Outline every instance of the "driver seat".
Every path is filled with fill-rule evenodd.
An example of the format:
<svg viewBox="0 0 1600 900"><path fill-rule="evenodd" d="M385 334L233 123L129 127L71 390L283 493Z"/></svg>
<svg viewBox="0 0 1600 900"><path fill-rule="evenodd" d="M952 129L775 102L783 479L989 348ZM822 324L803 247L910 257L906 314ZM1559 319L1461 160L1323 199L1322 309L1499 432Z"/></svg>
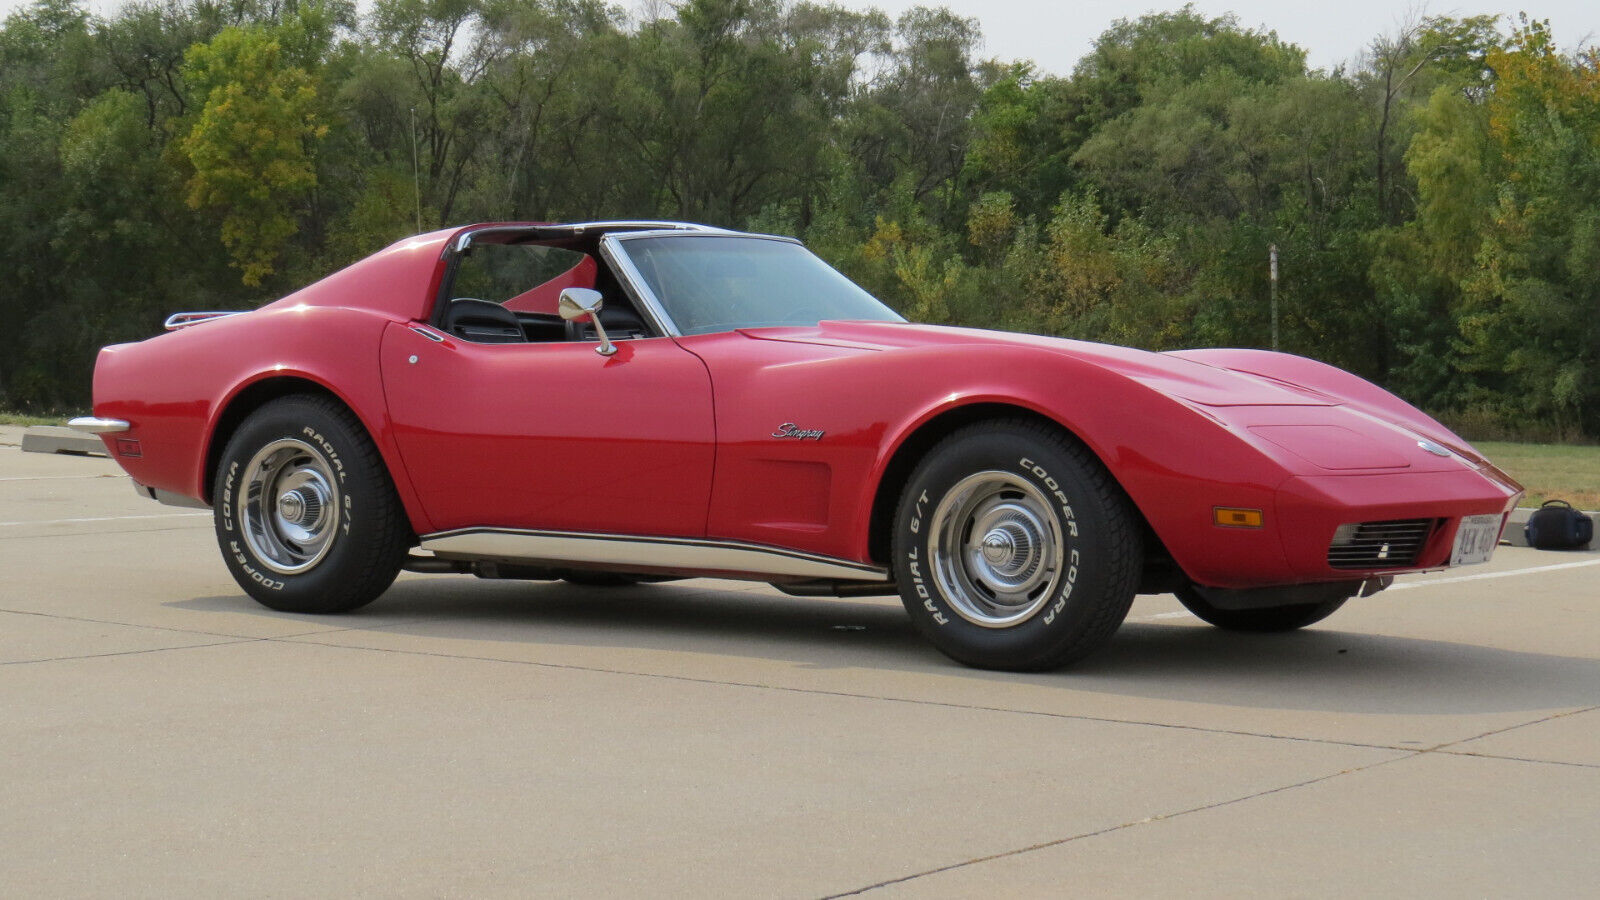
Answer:
<svg viewBox="0 0 1600 900"><path fill-rule="evenodd" d="M521 325L514 312L497 303L473 298L455 298L448 305L442 330L465 341L480 343L517 343L527 341Z"/></svg>
<svg viewBox="0 0 1600 900"><path fill-rule="evenodd" d="M631 306L620 304L616 306L602 306L598 316L609 337L614 341L644 338L651 336L648 327L642 318ZM587 322L568 321L568 341L595 341L599 338L592 324Z"/></svg>

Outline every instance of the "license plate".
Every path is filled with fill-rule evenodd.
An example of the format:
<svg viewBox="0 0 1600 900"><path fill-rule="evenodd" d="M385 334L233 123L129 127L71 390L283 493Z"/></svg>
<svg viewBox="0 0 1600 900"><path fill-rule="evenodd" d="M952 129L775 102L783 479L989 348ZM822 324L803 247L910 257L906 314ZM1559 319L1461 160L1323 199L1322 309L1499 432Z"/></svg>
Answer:
<svg viewBox="0 0 1600 900"><path fill-rule="evenodd" d="M1498 542L1502 517L1497 514L1466 516L1461 520L1455 539L1451 562L1452 566L1479 564L1489 560Z"/></svg>

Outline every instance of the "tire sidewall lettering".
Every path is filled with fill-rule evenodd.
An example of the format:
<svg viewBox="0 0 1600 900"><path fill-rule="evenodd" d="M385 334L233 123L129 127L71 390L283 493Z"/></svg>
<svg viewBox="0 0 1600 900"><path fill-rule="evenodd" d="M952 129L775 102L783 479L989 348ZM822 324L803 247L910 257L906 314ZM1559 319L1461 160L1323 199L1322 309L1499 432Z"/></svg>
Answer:
<svg viewBox="0 0 1600 900"><path fill-rule="evenodd" d="M301 429L301 436L310 440L322 453L337 477L341 490L341 534L348 538L351 532L353 520L353 498L346 486L348 474L342 457L332 443L322 433L312 426L306 426ZM330 552L337 552L339 548L335 546Z"/></svg>
<svg viewBox="0 0 1600 900"><path fill-rule="evenodd" d="M308 425L301 428L300 436L309 440L321 452L338 479L342 501L340 511L341 518L340 533L347 539L351 533L354 516L354 502L351 493L347 488L348 474L343 458L332 442L319 429ZM337 545L330 549L330 555L339 551L340 547Z"/></svg>
<svg viewBox="0 0 1600 900"><path fill-rule="evenodd" d="M1078 519L1064 485L1045 465L1030 456L1019 456L1012 465L996 465L1033 481L1055 506L1066 540L1065 570L1055 589L1056 596L1031 618L995 632L1003 632L1031 628L1052 628L1067 621L1063 614L1079 585L1079 576L1085 570ZM932 494L940 488L938 483L918 490L902 526L907 538L902 556L903 575L909 579L912 594L934 625L942 628L958 620L972 628L991 631L969 623L955 615L937 589L929 585L926 564L931 555L930 543L937 536L924 534L924 522L936 500ZM939 481L948 486L951 481L942 477Z"/></svg>
<svg viewBox="0 0 1600 900"><path fill-rule="evenodd" d="M304 426L301 435L308 438L321 449L336 475L342 486L347 479L347 472L342 458L332 444L321 433L311 426Z"/></svg>
<svg viewBox="0 0 1600 900"><path fill-rule="evenodd" d="M1055 500L1061 510L1063 522L1070 537L1078 538L1078 525L1071 503L1061 485L1044 467L1027 457L1021 457L1018 464L1021 468L1023 474L1031 476L1044 488L1047 494Z"/></svg>
<svg viewBox="0 0 1600 900"><path fill-rule="evenodd" d="M355 504L348 470L342 454L318 426L304 425L296 431L287 431L257 436L256 444L282 437L291 437L307 441L324 458L337 479L339 487L340 538L319 565L305 572L284 576L266 571L240 537L238 506L244 501L239 484L242 474L242 463L237 454L228 460L217 494L217 524L228 540L223 554L226 561L252 582L274 592L281 592L292 583L296 584L316 580L320 572L328 566L349 541L355 521Z"/></svg>
<svg viewBox="0 0 1600 900"><path fill-rule="evenodd" d="M1077 520L1070 501L1061 484L1047 469L1031 458L1024 456L1019 458L1018 465L1023 475L1032 477L1036 482L1057 505L1061 518L1061 523L1070 539L1077 539L1079 535ZM1051 626L1059 619L1075 589L1082 557L1079 549L1074 542L1069 549L1066 570L1056 598L1047 606L1039 620L1044 626Z"/></svg>
<svg viewBox="0 0 1600 900"><path fill-rule="evenodd" d="M229 466L223 483L223 487L220 493L218 511L221 517L223 528L229 532L235 531L233 516L233 490L237 478L239 466L238 461L232 461Z"/></svg>
<svg viewBox="0 0 1600 900"><path fill-rule="evenodd" d="M271 578L264 574L251 564L251 558L237 540L230 540L229 547L233 561L253 581L271 590L281 591L286 584L283 580Z"/></svg>
<svg viewBox="0 0 1600 900"><path fill-rule="evenodd" d="M934 600L934 595L927 586L921 564L921 548L914 544L908 551L907 562L914 592L924 608L932 617L935 624L942 626L947 625L951 620Z"/></svg>
<svg viewBox="0 0 1600 900"><path fill-rule="evenodd" d="M931 444L900 493L890 536L892 569L903 604L917 630L949 658L978 668L1017 671L1045 671L1078 661L1103 645L1123 622L1137 590L1144 543L1137 512L1102 461L1070 432L1020 416L967 423Z"/></svg>

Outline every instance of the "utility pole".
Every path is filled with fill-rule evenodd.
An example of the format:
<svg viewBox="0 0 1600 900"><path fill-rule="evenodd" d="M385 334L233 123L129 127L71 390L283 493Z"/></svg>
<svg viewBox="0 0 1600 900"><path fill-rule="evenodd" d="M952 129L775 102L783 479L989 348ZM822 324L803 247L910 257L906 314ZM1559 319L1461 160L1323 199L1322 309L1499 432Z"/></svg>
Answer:
<svg viewBox="0 0 1600 900"><path fill-rule="evenodd" d="M1278 286L1278 249L1274 243L1269 248L1270 282L1271 345L1271 349L1275 351L1279 350L1279 322L1277 292Z"/></svg>
<svg viewBox="0 0 1600 900"><path fill-rule="evenodd" d="M410 120L411 140L413 152L413 163L416 233L422 232L420 205L420 183L418 149L417 142L415 107L410 107Z"/></svg>

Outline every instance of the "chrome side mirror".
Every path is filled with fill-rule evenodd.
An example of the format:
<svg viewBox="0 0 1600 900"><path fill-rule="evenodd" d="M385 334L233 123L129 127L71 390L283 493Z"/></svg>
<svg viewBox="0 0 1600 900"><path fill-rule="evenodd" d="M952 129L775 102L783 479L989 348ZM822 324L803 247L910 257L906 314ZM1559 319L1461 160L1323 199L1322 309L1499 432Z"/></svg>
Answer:
<svg viewBox="0 0 1600 900"><path fill-rule="evenodd" d="M617 348L609 339L597 315L602 307L603 298L600 292L590 289L574 287L567 287L560 292L558 303L558 312L563 320L581 322L586 320L593 325L600 342L596 352L603 356L609 357L617 353Z"/></svg>

